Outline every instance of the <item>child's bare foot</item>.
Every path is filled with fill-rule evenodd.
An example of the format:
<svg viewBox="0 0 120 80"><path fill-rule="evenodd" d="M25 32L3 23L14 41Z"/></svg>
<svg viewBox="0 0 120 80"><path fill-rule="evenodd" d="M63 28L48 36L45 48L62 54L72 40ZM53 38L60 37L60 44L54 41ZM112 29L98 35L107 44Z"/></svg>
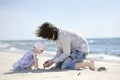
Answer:
<svg viewBox="0 0 120 80"><path fill-rule="evenodd" d="M89 69L94 71L95 70L94 61L92 60L90 60L89 65Z"/></svg>

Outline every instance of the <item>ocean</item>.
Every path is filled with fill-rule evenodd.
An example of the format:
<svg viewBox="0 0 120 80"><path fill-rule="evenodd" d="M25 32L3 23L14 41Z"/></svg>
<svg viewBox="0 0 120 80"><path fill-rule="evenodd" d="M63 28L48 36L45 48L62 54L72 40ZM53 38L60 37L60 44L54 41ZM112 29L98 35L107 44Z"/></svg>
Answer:
<svg viewBox="0 0 120 80"><path fill-rule="evenodd" d="M87 39L89 43L90 51L90 52L87 57L88 59L103 60L107 61L120 62L120 38L90 38L92 39ZM39 40L8 40L8 41L6 40L2 41L1 39L0 44L0 50L3 51L12 52L20 54L27 52L28 50L32 48L33 44ZM44 53L40 56L54 56L56 51L57 51L57 48L54 41L44 40L42 38L41 42L42 40L46 45L46 51L44 51Z"/></svg>

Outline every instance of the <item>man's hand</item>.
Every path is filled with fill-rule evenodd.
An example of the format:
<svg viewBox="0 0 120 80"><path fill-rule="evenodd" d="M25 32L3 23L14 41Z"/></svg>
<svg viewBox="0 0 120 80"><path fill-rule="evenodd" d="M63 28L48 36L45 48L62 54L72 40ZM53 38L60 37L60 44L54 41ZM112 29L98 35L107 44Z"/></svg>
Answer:
<svg viewBox="0 0 120 80"><path fill-rule="evenodd" d="M43 65L45 67L43 68L48 67L49 67L55 62L52 60L48 60L46 61L45 61Z"/></svg>

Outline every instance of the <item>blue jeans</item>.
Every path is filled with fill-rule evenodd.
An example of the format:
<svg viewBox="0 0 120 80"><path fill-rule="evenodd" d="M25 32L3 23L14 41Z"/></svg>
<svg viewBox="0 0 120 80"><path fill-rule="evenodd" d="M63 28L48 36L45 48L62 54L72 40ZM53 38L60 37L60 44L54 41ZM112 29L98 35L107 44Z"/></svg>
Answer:
<svg viewBox="0 0 120 80"><path fill-rule="evenodd" d="M79 62L83 62L84 59L86 59L87 53L84 53L78 50L74 50L76 51L72 51L70 56L63 61L62 63L58 63L57 66L58 68L59 66L63 69L73 69L74 70L76 66L76 63Z"/></svg>

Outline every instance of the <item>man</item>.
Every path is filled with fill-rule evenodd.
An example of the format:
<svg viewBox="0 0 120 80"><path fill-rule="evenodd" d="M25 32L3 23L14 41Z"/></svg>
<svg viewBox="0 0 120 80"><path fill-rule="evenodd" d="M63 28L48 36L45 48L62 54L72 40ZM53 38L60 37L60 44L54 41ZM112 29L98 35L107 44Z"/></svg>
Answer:
<svg viewBox="0 0 120 80"><path fill-rule="evenodd" d="M49 67L54 63L56 63L56 67L58 67L64 69L75 69L73 70L83 68L87 66L90 68L88 69L95 70L94 63L95 62L91 61L85 62L86 57L89 52L89 48L87 40L78 32L75 31L59 29L54 25L48 22L46 22L44 23L40 26L36 32L36 34L38 37L42 37L42 38L55 41L57 45L58 49L58 52L57 50L56 54L53 59L49 60L47 60L44 64L43 63L44 67Z"/></svg>

